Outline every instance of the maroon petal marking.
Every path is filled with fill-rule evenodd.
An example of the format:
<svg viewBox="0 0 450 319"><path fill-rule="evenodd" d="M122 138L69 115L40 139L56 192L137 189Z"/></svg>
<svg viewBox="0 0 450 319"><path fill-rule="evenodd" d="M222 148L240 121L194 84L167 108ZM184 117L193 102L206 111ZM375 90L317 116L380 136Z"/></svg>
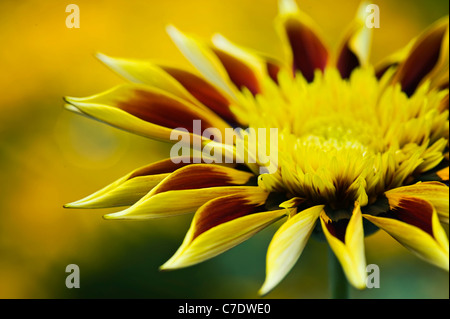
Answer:
<svg viewBox="0 0 450 319"><path fill-rule="evenodd" d="M117 106L124 111L143 120L165 127L172 128L176 128L181 127L186 129L190 132L193 132L193 120L201 120L201 128L202 132L207 128L215 126L209 120L200 114L200 112L196 112L189 108L182 102L172 98L165 94L157 92L156 90L147 90L137 88L133 90L132 97L118 101Z"/></svg>
<svg viewBox="0 0 450 319"><path fill-rule="evenodd" d="M432 218L433 208L431 204L427 201L419 198L411 197L403 197L399 202L387 215L386 217L391 217L397 219L406 223L417 227L434 237L432 226Z"/></svg>
<svg viewBox="0 0 450 319"><path fill-rule="evenodd" d="M264 211L264 206L252 203L248 201L240 195L230 195L218 198L205 204L198 213L198 217L193 236L194 239L201 234L214 227L237 218L249 215L255 213Z"/></svg>
<svg viewBox="0 0 450 319"><path fill-rule="evenodd" d="M184 167L176 171L160 183L153 194L161 193L166 191L179 190L193 189L224 186L230 186L244 184L252 175L252 174L220 166L209 164L192 164L192 165ZM233 178L236 173L241 177L237 179ZM239 183L240 180L243 183Z"/></svg>
<svg viewBox="0 0 450 319"><path fill-rule="evenodd" d="M236 123L236 118L230 109L229 105L232 103L225 97L211 84L202 78L190 72L171 67L161 67L174 78L190 93L203 104L229 123Z"/></svg>
<svg viewBox="0 0 450 319"><path fill-rule="evenodd" d="M345 79L349 78L352 71L359 66L360 66L360 63L358 58L353 51L349 49L348 43L346 43L346 44L341 51L340 55L339 55L337 63L337 67L340 73L342 78Z"/></svg>
<svg viewBox="0 0 450 319"><path fill-rule="evenodd" d="M430 32L416 43L406 59L400 66L395 79L400 83L403 91L409 96L413 94L421 81L435 66L438 62L441 51L441 48L446 31L447 25L442 25L442 26Z"/></svg>
<svg viewBox="0 0 450 319"><path fill-rule="evenodd" d="M294 70L299 70L303 75L310 83L314 78L315 69L324 70L328 60L328 51L319 38L313 31L302 24L298 20L290 18L292 19L287 20L285 26L287 35L293 54L293 66Z"/></svg>
<svg viewBox="0 0 450 319"><path fill-rule="evenodd" d="M223 51L219 49L213 48L213 51L217 56L225 68L232 82L240 89L244 87L248 88L252 94L255 95L260 92L260 87L258 79L256 75L250 67L238 59Z"/></svg>

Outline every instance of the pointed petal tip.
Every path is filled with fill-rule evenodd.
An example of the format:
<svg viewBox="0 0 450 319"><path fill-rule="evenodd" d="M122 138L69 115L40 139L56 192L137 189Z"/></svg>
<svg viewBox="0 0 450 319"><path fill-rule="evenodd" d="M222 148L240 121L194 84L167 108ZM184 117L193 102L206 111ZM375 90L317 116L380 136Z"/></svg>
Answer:
<svg viewBox="0 0 450 319"><path fill-rule="evenodd" d="M172 39L177 38L179 38L183 36L182 32L177 29L174 25L170 24L168 24L165 28L168 34Z"/></svg>
<svg viewBox="0 0 450 319"><path fill-rule="evenodd" d="M365 290L367 287L367 282L366 284L367 277L363 277L365 278L361 278L359 279L361 280L352 282L352 286L357 289L360 290Z"/></svg>
<svg viewBox="0 0 450 319"><path fill-rule="evenodd" d="M172 256L172 257L159 267L159 271L166 272L175 270L183 267L184 266L176 263L180 260L177 258L173 258L176 256Z"/></svg>
<svg viewBox="0 0 450 319"><path fill-rule="evenodd" d="M260 290L258 290L257 294L261 297L263 297L267 295L268 291L265 290L264 291L262 287Z"/></svg>
<svg viewBox="0 0 450 319"><path fill-rule="evenodd" d="M68 96L63 96L62 99L63 97L63 101L69 104L70 104L70 102L74 99L76 98Z"/></svg>
<svg viewBox="0 0 450 319"><path fill-rule="evenodd" d="M83 98L67 96L64 96L63 98L64 102L65 102L70 105L74 106L74 104L78 102L83 100Z"/></svg>
<svg viewBox="0 0 450 319"><path fill-rule="evenodd" d="M107 65L108 65L115 61L115 58L112 57L100 52L96 52L95 51L94 56L103 63Z"/></svg>
<svg viewBox="0 0 450 319"><path fill-rule="evenodd" d="M71 208L69 209L76 208L84 208L83 205L83 201L82 199L80 200L64 204L63 207L64 208Z"/></svg>
<svg viewBox="0 0 450 319"><path fill-rule="evenodd" d="M125 216L124 215L122 210L121 212L112 213L103 215L103 219L108 220L114 220L127 219L123 217Z"/></svg>
<svg viewBox="0 0 450 319"><path fill-rule="evenodd" d="M164 272L172 270L170 267L167 267L167 262L165 262L165 263L159 266L158 269L159 271Z"/></svg>
<svg viewBox="0 0 450 319"><path fill-rule="evenodd" d="M258 291L258 295L261 297L263 297L270 293L275 287L275 285L268 283L270 282L265 281L261 287Z"/></svg>
<svg viewBox="0 0 450 319"><path fill-rule="evenodd" d="M74 104L78 103L74 100L77 98L65 97L64 96L65 105L64 103L64 108L69 111L74 113L81 114L85 114L80 110L81 109Z"/></svg>
<svg viewBox="0 0 450 319"><path fill-rule="evenodd" d="M161 272L167 272L173 270L175 270L170 268L169 268L165 266L165 264L164 264L160 266L159 266L158 270Z"/></svg>
<svg viewBox="0 0 450 319"><path fill-rule="evenodd" d="M183 47L188 43L190 42L190 38L173 25L171 24L170 24L165 27L167 33L171 39L178 48Z"/></svg>
<svg viewBox="0 0 450 319"><path fill-rule="evenodd" d="M101 60L104 58L108 58L110 57L105 54L100 52L95 52L94 54L96 58L97 58Z"/></svg>

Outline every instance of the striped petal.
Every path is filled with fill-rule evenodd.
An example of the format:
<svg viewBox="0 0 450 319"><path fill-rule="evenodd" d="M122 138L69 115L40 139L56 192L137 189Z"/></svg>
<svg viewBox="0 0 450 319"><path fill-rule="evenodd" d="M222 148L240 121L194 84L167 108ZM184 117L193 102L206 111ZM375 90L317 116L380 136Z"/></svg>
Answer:
<svg viewBox="0 0 450 319"><path fill-rule="evenodd" d="M89 116L111 125L140 135L165 141L169 141L172 129L181 127L193 133L194 120L201 120L201 133L205 128L214 127L223 131L225 127L230 126L217 116L212 116L200 110L194 105L173 95L159 89L136 84L134 85L125 84L100 94L84 98L65 97L66 102L70 104L69 109ZM172 114L177 114L176 118ZM182 130L179 134L183 134Z"/></svg>
<svg viewBox="0 0 450 319"><path fill-rule="evenodd" d="M149 196L171 190L176 190L202 188L211 187L237 185L242 185L248 182L248 180L254 175L248 172L234 169L229 167L216 165L204 164L194 164L179 169L155 188Z"/></svg>
<svg viewBox="0 0 450 319"><path fill-rule="evenodd" d="M190 228L182 244L173 256L163 265L159 268L163 270L180 268L190 266L199 263L216 256L241 243L285 215L285 209L265 212L261 212L262 206L267 198L268 194L259 188L250 196L232 195L222 197L209 201L198 210L194 217Z"/></svg>
<svg viewBox="0 0 450 319"><path fill-rule="evenodd" d="M422 182L416 184L397 188L387 191L385 194L389 201L392 210L397 207L403 198L404 197L413 198L417 198L428 201L433 206L437 213L440 220L448 224L449 220L449 187L443 183L437 182Z"/></svg>
<svg viewBox="0 0 450 319"><path fill-rule="evenodd" d="M336 65L343 78L348 78L353 70L358 67L368 65L371 40L372 36L372 28L366 27L365 23L367 14L365 10L367 6L367 2L363 2L360 6L357 12L357 16L355 18L343 40L340 48Z"/></svg>
<svg viewBox="0 0 450 319"><path fill-rule="evenodd" d="M110 68L125 78L133 82L144 84L166 91L201 107L205 106L230 123L235 123L236 119L234 115L230 110L230 101L213 86L208 82L200 77L190 72L178 68L156 64L149 61L143 60L120 59L111 57L98 53L97 57Z"/></svg>
<svg viewBox="0 0 450 319"><path fill-rule="evenodd" d="M129 206L135 203L174 171L195 161L201 161L201 158L185 157L178 157L173 160L169 159L159 161L135 170L100 190L78 201L64 205L65 208L103 208L123 206Z"/></svg>
<svg viewBox="0 0 450 319"><path fill-rule="evenodd" d="M350 220L342 220L334 222L329 219L324 212L321 213L320 218L323 231L331 248L339 261L347 278L352 285L359 289L364 289L366 286L366 280L367 276L366 271L366 264L364 248L364 235L361 210L360 209L360 205L356 203Z"/></svg>
<svg viewBox="0 0 450 319"><path fill-rule="evenodd" d="M443 19L443 24L446 25L446 29L444 35L442 39L441 48L438 60L431 72L426 76L422 82L428 79L431 81L431 87L440 89L441 90L449 88L449 20L448 16Z"/></svg>
<svg viewBox="0 0 450 319"><path fill-rule="evenodd" d="M448 72L448 17L440 20L434 24L421 35L417 39L412 47L406 60L399 66L398 71L394 79L395 82L399 82L402 86L402 90L410 96L414 93L416 89L423 80L432 75L437 76L437 72Z"/></svg>
<svg viewBox="0 0 450 319"><path fill-rule="evenodd" d="M200 41L184 34L171 25L167 27L167 32L175 44L182 53L205 78L207 80L214 85L226 96L232 100L236 100L237 95L232 83L225 69L217 56L213 53L211 49Z"/></svg>
<svg viewBox="0 0 450 319"><path fill-rule="evenodd" d="M254 191L254 187L231 187L229 186L241 185L245 184L253 174L222 166L206 164L193 164L188 166L181 168L171 174L134 205L127 209L120 212L105 215L105 219L144 219L165 217L188 213L192 212L209 200L222 196L241 192L246 193Z"/></svg>
<svg viewBox="0 0 450 319"><path fill-rule="evenodd" d="M266 294L276 286L287 274L295 264L300 256L312 232L318 218L323 209L324 205L319 205L304 210L292 216L278 229L270 243L267 254L266 263L266 276L265 281L259 292L262 295ZM289 211L296 211L296 208L290 208Z"/></svg>
<svg viewBox="0 0 450 319"><path fill-rule="evenodd" d="M439 221L436 211L433 206L426 200L414 197L408 197L404 196L398 202L390 201L390 205L394 208L389 212L380 216L364 215L364 217L380 228L386 231L395 239L419 257L428 262L449 271L449 244L447 236Z"/></svg>
<svg viewBox="0 0 450 319"><path fill-rule="evenodd" d="M317 27L315 27L313 21L304 13L299 10L294 0L281 0L279 3L279 15L277 21L277 27L283 40L291 48L290 61L291 59L294 71L300 71L307 81L311 82L314 78L315 69L324 70L327 64L329 55L327 49L319 37L316 31Z"/></svg>
<svg viewBox="0 0 450 319"><path fill-rule="evenodd" d="M96 57L113 70L126 79L133 82L147 85L161 89L191 102L195 103L196 101L190 93L177 81L159 66L149 61L141 60L123 59L110 57L101 53L97 53Z"/></svg>
<svg viewBox="0 0 450 319"><path fill-rule="evenodd" d="M206 106L215 113L228 122L233 124L237 122L237 118L232 112L230 108L231 103L229 99L224 96L219 90L207 81L200 77L190 72L181 69L168 66L161 66L162 69L175 79L193 96L201 103Z"/></svg>
<svg viewBox="0 0 450 319"><path fill-rule="evenodd" d="M236 86L239 89L245 87L254 95L261 92L262 88L261 85L261 81L266 74L265 69L264 61L260 58L253 54L248 50L234 44L221 35L217 34L212 39L213 45L214 43L213 51L222 63L228 74L231 80Z"/></svg>

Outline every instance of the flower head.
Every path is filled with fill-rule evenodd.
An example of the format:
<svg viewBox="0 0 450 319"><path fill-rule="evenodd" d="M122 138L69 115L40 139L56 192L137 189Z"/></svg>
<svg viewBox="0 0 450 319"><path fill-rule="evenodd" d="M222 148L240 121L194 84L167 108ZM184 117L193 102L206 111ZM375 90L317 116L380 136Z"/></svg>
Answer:
<svg viewBox="0 0 450 319"><path fill-rule="evenodd" d="M275 234L268 248L266 279L259 293L266 294L282 280L299 258L311 234L324 235L352 286L363 289L366 283L364 237L374 225L384 230L419 257L443 269L449 269L449 243L440 222L449 223L449 188L442 182L448 180L448 42L449 36L448 17L437 22L411 42L406 48L386 58L380 65L369 65L371 29L365 25L366 13L362 4L334 58L321 40L313 21L298 9L293 0L282 0L276 25L285 44L286 58L279 60L234 44L220 35L214 35L210 43L184 34L171 25L166 30L183 54L199 71L200 75L169 66L143 61L120 59L98 54L99 59L131 82L100 94L85 98L66 98L67 108L125 130L154 139L172 142L171 134L175 128L179 136L191 142L197 139L202 146L209 147L231 161L219 164L215 152L209 157L190 152L137 169L97 192L65 207L79 208L130 207L104 216L108 219L150 219L196 212L180 249L160 268L171 269L189 266L211 258L235 246L274 222L284 218L284 222ZM261 138L260 128L277 128L276 155L264 162L257 156L269 141L269 136ZM195 128L197 122L202 130L215 127L217 133L207 137L199 135ZM222 137L227 130L236 133L231 141ZM238 147L239 141L244 141L245 156Z"/></svg>

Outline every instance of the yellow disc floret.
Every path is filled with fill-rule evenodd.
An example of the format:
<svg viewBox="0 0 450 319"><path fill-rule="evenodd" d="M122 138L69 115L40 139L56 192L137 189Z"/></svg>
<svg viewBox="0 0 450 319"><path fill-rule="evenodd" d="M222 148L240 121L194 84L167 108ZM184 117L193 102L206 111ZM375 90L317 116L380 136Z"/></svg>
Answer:
<svg viewBox="0 0 450 319"><path fill-rule="evenodd" d="M328 68L324 73L317 72L313 81L309 83L299 73L295 78L280 72L277 85L270 80L266 81L263 94L254 95L245 91L240 101L247 113L238 115L248 118L249 128L274 127L279 128L278 149L279 158L277 173L259 175L259 185L271 192L286 192L293 197L300 197L313 204L326 204L334 208L345 208L357 201L363 206L373 203L385 191L411 182L415 175L428 171L437 165L443 159L443 152L448 142L448 110L442 110L441 101L449 91L431 91L426 84L419 88L413 96L409 97L402 91L399 85L389 85L390 73L378 80L371 69L359 69L354 71L348 80L341 78L337 70Z"/></svg>

